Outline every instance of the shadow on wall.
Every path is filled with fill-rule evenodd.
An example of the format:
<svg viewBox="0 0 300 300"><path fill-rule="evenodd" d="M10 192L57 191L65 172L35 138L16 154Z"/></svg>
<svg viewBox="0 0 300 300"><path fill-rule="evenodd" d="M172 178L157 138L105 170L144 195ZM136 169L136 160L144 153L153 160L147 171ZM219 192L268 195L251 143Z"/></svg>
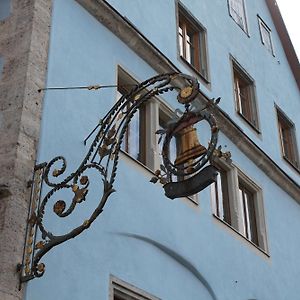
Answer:
<svg viewBox="0 0 300 300"><path fill-rule="evenodd" d="M0 0L0 21L2 21L7 18L10 14L11 8L11 0Z"/></svg>
<svg viewBox="0 0 300 300"><path fill-rule="evenodd" d="M144 236L129 233L121 232L115 232L114 234L139 240L152 245L170 257L190 272L195 278L199 280L199 281L206 289L210 295L212 300L218 300L218 299L209 283L195 266L185 258L171 249L164 245Z"/></svg>

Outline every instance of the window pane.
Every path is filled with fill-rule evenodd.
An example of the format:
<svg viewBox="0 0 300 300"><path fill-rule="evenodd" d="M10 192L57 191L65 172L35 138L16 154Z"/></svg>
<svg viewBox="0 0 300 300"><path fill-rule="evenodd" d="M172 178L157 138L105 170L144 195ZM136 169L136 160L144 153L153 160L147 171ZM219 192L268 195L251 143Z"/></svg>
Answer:
<svg viewBox="0 0 300 300"><path fill-rule="evenodd" d="M262 20L259 20L260 30L261 34L262 42L265 46L269 52L273 54L273 48L271 38L271 33L268 27L264 24Z"/></svg>
<svg viewBox="0 0 300 300"><path fill-rule="evenodd" d="M245 204L247 208L247 221L248 226L247 230L248 234L248 238L254 243L258 245L257 227L256 223L256 219L254 202L253 195L248 192L245 192L245 197L246 201Z"/></svg>
<svg viewBox="0 0 300 300"><path fill-rule="evenodd" d="M139 158L140 138L140 129L139 131L140 125L140 114L139 110L138 110L133 117L130 122L127 130L128 140L128 154L134 158L138 160L140 160Z"/></svg>
<svg viewBox="0 0 300 300"><path fill-rule="evenodd" d="M129 124L125 133L123 141L121 145L121 150L125 151L133 158L140 161L144 164L146 163L145 157L144 140L145 142L144 131L144 112L143 114L144 109L140 107L135 113ZM127 88L129 84L121 79L118 79L118 90L117 95L118 99L123 95L127 94L129 90ZM132 104L128 104L128 107L123 110L128 110Z"/></svg>
<svg viewBox="0 0 300 300"><path fill-rule="evenodd" d="M219 172L217 177L217 181L213 184L212 185L212 195L215 209L214 213L220 218L226 222L231 225L230 205L229 200L228 187L227 172L219 168Z"/></svg>
<svg viewBox="0 0 300 300"><path fill-rule="evenodd" d="M246 236L246 227L245 212L244 214L245 210L243 195L243 192L240 188L239 190L239 199L241 210L240 216L239 216L240 218L241 226L239 230L242 235Z"/></svg>
<svg viewBox="0 0 300 300"><path fill-rule="evenodd" d="M258 127L256 107L255 102L253 82L249 79L248 79L246 74L241 71L238 67L234 65L234 79L235 99L237 106L237 111L251 124L256 128Z"/></svg>
<svg viewBox="0 0 300 300"><path fill-rule="evenodd" d="M190 44L188 43L186 43L186 54L185 58L188 62L192 64L191 56L192 54L192 49Z"/></svg>
<svg viewBox="0 0 300 300"><path fill-rule="evenodd" d="M169 155L168 155L171 162L174 163L175 160L177 156L177 139L173 137L170 142L169 149ZM159 129L167 129L167 123L166 116L162 116L162 114L160 111L159 122ZM159 151L160 153L162 152L162 148L163 144L162 141L159 145Z"/></svg>
<svg viewBox="0 0 300 300"><path fill-rule="evenodd" d="M299 163L299 159L297 150L296 141L294 133L294 125L279 111L277 111L278 117L278 123L280 140L282 151L283 156L290 162L295 166L298 167Z"/></svg>
<svg viewBox="0 0 300 300"><path fill-rule="evenodd" d="M184 57L182 56L184 56L183 45L183 38L180 34L179 37L179 46L180 56Z"/></svg>
<svg viewBox="0 0 300 300"><path fill-rule="evenodd" d="M179 27L178 31L179 53L182 57L198 71L203 77L207 78L208 72L207 67L206 42L205 35L205 31L192 17L190 18L188 17L188 13L179 6ZM200 39L201 35L204 37Z"/></svg>
<svg viewBox="0 0 300 300"><path fill-rule="evenodd" d="M232 17L235 21L242 29L246 30L246 21L244 7L243 0L231 0L229 1L230 11Z"/></svg>
<svg viewBox="0 0 300 300"><path fill-rule="evenodd" d="M256 215L253 194L244 186L240 184L239 189L239 198L241 206L241 220L242 226L241 230L240 230L243 235L257 245L258 245L258 237L257 232Z"/></svg>

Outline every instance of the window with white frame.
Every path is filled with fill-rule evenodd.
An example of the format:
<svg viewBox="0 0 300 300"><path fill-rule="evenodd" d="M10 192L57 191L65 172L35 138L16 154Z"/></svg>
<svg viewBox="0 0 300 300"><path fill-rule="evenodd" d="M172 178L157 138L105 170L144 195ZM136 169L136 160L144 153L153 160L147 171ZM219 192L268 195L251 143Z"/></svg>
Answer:
<svg viewBox="0 0 300 300"><path fill-rule="evenodd" d="M168 123L172 118L176 118L175 114L169 106L161 100L156 97L145 103L143 107L139 109L131 120L124 138L121 149L134 159L140 162L152 170L156 170L159 169L161 162L161 153L162 143L158 144L158 140L159 136L154 133L160 129L166 129ZM137 84L136 80L120 67L118 69L118 91L117 95L118 99L123 95L125 95ZM171 140L170 155L170 160L175 159L177 152L176 139Z"/></svg>
<svg viewBox="0 0 300 300"><path fill-rule="evenodd" d="M137 111L128 126L121 148L127 154L132 158L140 162L152 171L159 170L162 162L162 141L158 143L159 136L155 132L160 129L165 129L168 127L168 123L179 117L172 110L167 103L155 96L153 99L147 101L144 106ZM118 69L118 90L117 95L118 99L123 95L128 94L133 86L137 84L137 81L120 67ZM169 159L174 162L178 153L179 146L180 134L172 138L169 149ZM193 202L197 203L197 195L189 197Z"/></svg>
<svg viewBox="0 0 300 300"><path fill-rule="evenodd" d="M178 5L178 31L179 53L181 58L200 74L203 79L208 80L208 70L207 55L206 34L206 30L198 23L196 19L191 16L181 5Z"/></svg>
<svg viewBox="0 0 300 300"><path fill-rule="evenodd" d="M272 55L274 55L274 51L272 41L271 34L271 30L266 24L259 16L258 18L259 26L261 39L262 43Z"/></svg>
<svg viewBox="0 0 300 300"><path fill-rule="evenodd" d="M259 131L259 126L257 108L255 93L255 88L253 80L233 58L232 60L233 73L234 89L234 96L236 105L236 109L239 115L249 124L257 131Z"/></svg>
<svg viewBox="0 0 300 300"><path fill-rule="evenodd" d="M267 246L266 227L265 222L263 201L262 196L262 189L252 180L233 164L229 164L222 159L215 159L214 164L219 171L216 183L211 185L211 194L213 214L224 222L229 225L252 243L267 252L268 251Z"/></svg>
<svg viewBox="0 0 300 300"><path fill-rule="evenodd" d="M276 107L278 126L280 142L282 155L285 160L289 162L292 166L299 170L300 163L299 162L299 155L296 138L295 131L295 126L293 122L287 117L279 107Z"/></svg>
<svg viewBox="0 0 300 300"><path fill-rule="evenodd" d="M138 288L119 279L114 276L110 276L110 300L160 300L160 299Z"/></svg>
<svg viewBox="0 0 300 300"><path fill-rule="evenodd" d="M146 120L145 115L145 107L141 107L136 113L131 120L126 131L122 145L121 149L130 155L130 156L144 164L146 164L146 158L145 153L146 149L145 130L145 124ZM117 95L118 99L122 96L128 94L133 87L137 83L134 79L121 69L120 68L118 75L117 91L118 91Z"/></svg>
<svg viewBox="0 0 300 300"><path fill-rule="evenodd" d="M248 33L247 22L246 18L245 5L244 0L228 0L228 3L229 13L233 20L247 33Z"/></svg>

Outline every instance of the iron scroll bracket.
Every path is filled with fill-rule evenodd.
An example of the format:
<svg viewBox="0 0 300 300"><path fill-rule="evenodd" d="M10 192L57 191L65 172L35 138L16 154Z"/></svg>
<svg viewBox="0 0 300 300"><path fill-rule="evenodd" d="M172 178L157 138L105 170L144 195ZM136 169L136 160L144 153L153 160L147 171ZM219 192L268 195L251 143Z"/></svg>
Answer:
<svg viewBox="0 0 300 300"><path fill-rule="evenodd" d="M200 110L192 109L190 103L199 95L199 82L193 77L179 73L172 73L155 76L132 88L128 94L122 96L103 118L94 134L94 138L87 153L77 169L70 174L65 174L67 163L64 157L58 156L46 163L40 164L35 167L31 187L31 195L23 258L22 263L18 265L20 284L36 278L42 277L45 271L45 265L41 260L51 249L77 236L90 227L93 222L103 211L109 197L114 191L114 184L117 172L120 150L127 128L134 115L143 104L156 96L171 92L176 93L178 101L185 106L186 110L182 117L164 133L163 154L163 171L157 172L153 182L158 180L163 183L167 196L171 198L177 197L178 193L174 192L172 177L188 176L190 181L194 181L196 186L203 167L208 163L216 148L218 133L218 128L210 108L218 103L210 103ZM212 137L206 153L196 160L192 168L187 168L183 170L172 163L167 155L170 140L176 129L184 123L190 125L189 122L194 124L205 119L211 127ZM46 209L49 205L50 199L54 201L52 212L58 217L67 219L77 209L83 205L91 193L90 187L93 180L102 185L102 194L90 217L83 221L80 225L61 235L55 235L47 229L45 223ZM65 191L72 195L68 201L62 200L56 200L58 193ZM210 169L209 174L211 179L202 185L201 189L213 182L216 175L215 170ZM91 170L97 174L98 178L87 173ZM187 183L176 182L176 186L182 186ZM178 87L178 81L183 82L183 87ZM196 190L188 191L194 193Z"/></svg>

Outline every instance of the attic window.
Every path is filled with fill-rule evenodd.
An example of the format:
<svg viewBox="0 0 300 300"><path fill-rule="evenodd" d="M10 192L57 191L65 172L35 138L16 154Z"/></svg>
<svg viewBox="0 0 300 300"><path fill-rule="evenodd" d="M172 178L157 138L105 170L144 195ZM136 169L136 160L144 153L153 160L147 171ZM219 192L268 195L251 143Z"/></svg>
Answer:
<svg viewBox="0 0 300 300"><path fill-rule="evenodd" d="M261 38L261 41L262 43L271 54L274 55L274 51L271 36L271 30L266 24L259 16L258 18L259 26Z"/></svg>

